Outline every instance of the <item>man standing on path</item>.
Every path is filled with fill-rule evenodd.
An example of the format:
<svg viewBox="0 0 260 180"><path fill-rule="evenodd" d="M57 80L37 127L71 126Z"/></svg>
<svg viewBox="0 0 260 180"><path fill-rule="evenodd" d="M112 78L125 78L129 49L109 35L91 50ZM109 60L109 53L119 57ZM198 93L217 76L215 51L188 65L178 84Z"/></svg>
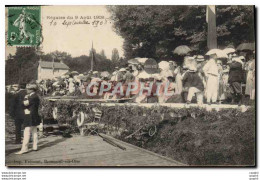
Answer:
<svg viewBox="0 0 260 180"><path fill-rule="evenodd" d="M25 97L23 102L25 107L24 112L25 116L24 121L24 128L25 126L24 133L24 137L21 151L20 151L15 154L23 154L27 152L28 152L29 149L28 149L30 137L31 132L32 133L33 141L33 151L37 151L38 136L37 131L37 127L40 123L41 122L40 117L38 113L39 103L40 105L40 100L37 94L36 95L37 85L35 84L31 84L27 86L27 94Z"/></svg>
<svg viewBox="0 0 260 180"><path fill-rule="evenodd" d="M15 133L16 137L15 144L21 144L21 134L22 126L24 119L24 107L23 102L24 98L27 93L25 89L26 85L26 84L23 83L19 85L19 90L15 96L12 102L11 107L11 116L14 118L15 122Z"/></svg>

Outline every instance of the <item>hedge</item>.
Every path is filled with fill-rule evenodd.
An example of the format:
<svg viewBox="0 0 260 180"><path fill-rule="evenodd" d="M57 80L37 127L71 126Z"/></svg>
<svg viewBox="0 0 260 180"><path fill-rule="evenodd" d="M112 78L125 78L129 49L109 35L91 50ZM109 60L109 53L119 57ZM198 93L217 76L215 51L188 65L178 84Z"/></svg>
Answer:
<svg viewBox="0 0 260 180"><path fill-rule="evenodd" d="M76 119L73 115L73 110L75 114L81 111L86 112L90 117L87 121L92 121L94 114L91 108L95 107L101 110L103 114L100 121L104 126L103 130L107 133L113 134L116 138L174 159L183 163L191 165L207 165L211 166L222 165L232 165L253 166L255 163L255 109L253 106L245 112L235 109L223 109L219 111L208 111L198 108L185 108L179 109L159 106L155 106L151 108L125 105L105 106L98 104L83 104L73 101L60 101L52 102L43 99L41 105L41 114L44 119L52 118L52 110L54 106L58 108L59 115L57 119L58 123L62 124L66 123L71 125L75 131L76 128Z"/></svg>

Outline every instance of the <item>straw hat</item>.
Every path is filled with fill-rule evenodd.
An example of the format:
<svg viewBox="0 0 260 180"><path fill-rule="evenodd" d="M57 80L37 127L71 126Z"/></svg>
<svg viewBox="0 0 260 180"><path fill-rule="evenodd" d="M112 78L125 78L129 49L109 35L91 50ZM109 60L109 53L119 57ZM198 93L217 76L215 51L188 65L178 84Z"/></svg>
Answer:
<svg viewBox="0 0 260 180"><path fill-rule="evenodd" d="M118 71L123 72L127 71L126 70L125 68L122 68Z"/></svg>
<svg viewBox="0 0 260 180"><path fill-rule="evenodd" d="M205 56L199 55L196 57L196 61L201 62L205 60L204 57Z"/></svg>
<svg viewBox="0 0 260 180"><path fill-rule="evenodd" d="M37 90L37 85L35 84L28 84L26 88L30 90Z"/></svg>

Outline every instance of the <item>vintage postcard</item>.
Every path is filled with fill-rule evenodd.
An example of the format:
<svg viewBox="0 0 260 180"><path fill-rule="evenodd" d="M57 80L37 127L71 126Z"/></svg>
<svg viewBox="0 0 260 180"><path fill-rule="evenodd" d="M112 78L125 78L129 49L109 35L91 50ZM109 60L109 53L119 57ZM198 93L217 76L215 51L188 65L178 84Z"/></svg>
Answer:
<svg viewBox="0 0 260 180"><path fill-rule="evenodd" d="M215 5L155 6L149 5L65 6L55 5L45 6L13 6L5 6L5 116L5 165L9 167L31 166L108 167L255 167L256 163L255 80L256 76L255 55L255 6L229 5L225 6Z"/></svg>

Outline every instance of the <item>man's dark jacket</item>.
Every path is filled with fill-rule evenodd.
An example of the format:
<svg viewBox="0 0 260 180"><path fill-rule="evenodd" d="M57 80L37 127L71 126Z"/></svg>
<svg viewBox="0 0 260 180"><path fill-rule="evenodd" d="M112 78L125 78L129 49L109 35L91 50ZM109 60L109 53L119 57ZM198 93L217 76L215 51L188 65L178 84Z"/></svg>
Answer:
<svg viewBox="0 0 260 180"><path fill-rule="evenodd" d="M193 72L187 71L189 72L186 72L182 80L183 82L183 87L186 88L187 88L187 90L191 87L195 87L200 90L203 91L204 89L204 87L202 79L199 77L198 72Z"/></svg>
<svg viewBox="0 0 260 180"><path fill-rule="evenodd" d="M40 101L40 100L37 94L35 93L31 94L33 95L29 95L28 99L29 103L29 105L25 106L30 112L30 114L26 114L25 117L24 125L25 127L34 126L38 126L41 122L40 116L39 116L38 112Z"/></svg>
<svg viewBox="0 0 260 180"><path fill-rule="evenodd" d="M229 73L229 77L228 82L230 83L235 82L239 82L239 83L243 82L244 78L243 77L243 73L242 64L238 62L234 61L230 63L229 66L230 68Z"/></svg>
<svg viewBox="0 0 260 180"><path fill-rule="evenodd" d="M12 117L15 119L24 119L24 108L25 108L23 103L25 95L27 94L26 90L22 89L16 94L15 94L14 98L11 104L11 112L10 112Z"/></svg>

